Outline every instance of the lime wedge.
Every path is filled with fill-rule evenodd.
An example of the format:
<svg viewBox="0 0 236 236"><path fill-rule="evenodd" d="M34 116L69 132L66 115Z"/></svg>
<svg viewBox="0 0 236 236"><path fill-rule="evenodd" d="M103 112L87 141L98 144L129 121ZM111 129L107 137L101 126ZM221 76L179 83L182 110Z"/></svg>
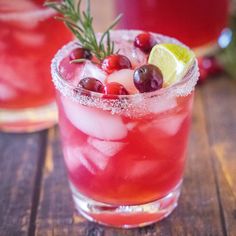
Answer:
<svg viewBox="0 0 236 236"><path fill-rule="evenodd" d="M157 44L157 45L153 47L149 56L148 63L156 66L162 71L164 82L164 87L166 87L179 81L187 72L193 63L195 59L195 56L193 52L187 48L176 44Z"/></svg>

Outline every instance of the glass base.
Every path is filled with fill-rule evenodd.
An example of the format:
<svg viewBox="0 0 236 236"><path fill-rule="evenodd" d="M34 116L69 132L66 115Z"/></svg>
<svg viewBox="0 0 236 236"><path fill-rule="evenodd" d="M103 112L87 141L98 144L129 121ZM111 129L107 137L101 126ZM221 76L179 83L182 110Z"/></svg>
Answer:
<svg viewBox="0 0 236 236"><path fill-rule="evenodd" d="M89 220L105 225L122 228L132 228L145 226L161 220L169 215L177 206L178 200L180 193L182 181L180 181L177 185L169 194L162 198L155 201L140 205L117 206L106 204L99 202L95 201L84 196L78 192L70 181L70 185L72 192L76 208L82 216Z"/></svg>
<svg viewBox="0 0 236 236"><path fill-rule="evenodd" d="M15 133L24 132L30 132L42 130L50 127L56 124L57 122L57 108L55 102L51 103L46 105L47 106L36 107L24 109L15 110L7 109L0 109L0 131L9 132L17 132Z"/></svg>

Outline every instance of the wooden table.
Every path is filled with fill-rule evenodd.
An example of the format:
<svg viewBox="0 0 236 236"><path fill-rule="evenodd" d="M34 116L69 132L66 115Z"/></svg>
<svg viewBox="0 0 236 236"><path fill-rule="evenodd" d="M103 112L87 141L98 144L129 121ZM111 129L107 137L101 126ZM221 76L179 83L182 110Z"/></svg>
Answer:
<svg viewBox="0 0 236 236"><path fill-rule="evenodd" d="M203 86L197 89L193 115L193 122L188 154L188 160L186 168L183 188L178 208L168 218L161 222L144 228L131 230L122 230L104 227L87 221L77 214L74 210L73 204L67 181L57 128L52 128L48 130L30 134L12 134L0 133L0 236L19 236L23 235L52 236L142 236L183 236L187 235L200 236L236 236L236 82L223 77L213 79ZM104 23L109 22L112 16L110 9L112 2L111 0L92 1L95 5L96 25L97 30L104 30ZM97 6L103 5L102 9ZM106 10L107 14L101 13Z"/></svg>
<svg viewBox="0 0 236 236"><path fill-rule="evenodd" d="M197 89L196 93L193 116L193 121L184 183L178 207L171 216L159 223L141 229L129 230L121 230L103 227L85 220L74 211L72 200L67 181L57 128L52 128L48 130L30 134L12 134L0 133L0 236L13 236L30 235L47 236L51 235L60 236L148 236L167 235L179 236L191 235L202 236L236 236L236 230L236 96L236 82L222 77L213 79L203 86Z"/></svg>

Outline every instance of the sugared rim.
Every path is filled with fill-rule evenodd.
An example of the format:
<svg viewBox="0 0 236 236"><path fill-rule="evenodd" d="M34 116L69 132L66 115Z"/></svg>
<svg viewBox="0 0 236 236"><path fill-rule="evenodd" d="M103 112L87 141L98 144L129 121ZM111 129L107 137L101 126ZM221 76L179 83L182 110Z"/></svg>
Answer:
<svg viewBox="0 0 236 236"><path fill-rule="evenodd" d="M65 80L63 78L59 71L59 67L60 63L72 50L78 46L78 41L72 41L61 48L56 54L52 61L51 68L52 79L57 90L65 96L70 97L74 100L84 105L95 106L101 108L105 110L112 110L116 109L121 106L121 102L125 103L126 105L135 101L139 102L146 99L155 97L170 96L174 97L185 96L189 95L193 91L199 77L198 64L196 59L193 65L183 79L169 87L163 88L159 90L151 92L134 94L130 95L119 95L116 99L104 98L103 94L95 92L89 92L90 96L82 95L88 93L88 91L82 88L79 88L71 84ZM134 39L136 35L142 32L137 30L115 30L111 32L111 37L115 37L115 35L125 35L126 39ZM152 33L157 39L158 43L172 43L184 45L176 39L166 36L160 34ZM124 110L124 103L121 109Z"/></svg>

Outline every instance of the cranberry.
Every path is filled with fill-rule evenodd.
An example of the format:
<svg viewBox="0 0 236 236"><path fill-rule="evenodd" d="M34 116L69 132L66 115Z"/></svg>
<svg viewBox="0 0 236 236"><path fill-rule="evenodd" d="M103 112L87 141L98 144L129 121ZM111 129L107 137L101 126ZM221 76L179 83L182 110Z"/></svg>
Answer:
<svg viewBox="0 0 236 236"><path fill-rule="evenodd" d="M222 70L222 69L217 60L214 56L205 56L201 58L198 58L199 66L207 70L211 76L212 75L216 74L223 71Z"/></svg>
<svg viewBox="0 0 236 236"><path fill-rule="evenodd" d="M136 36L134 43L134 46L141 49L144 53L150 53L150 52L152 48L156 43L156 41L154 37L149 33L145 32L142 33Z"/></svg>
<svg viewBox="0 0 236 236"><path fill-rule="evenodd" d="M198 62L199 66L200 76L198 82L198 83L202 83L209 77L217 74L222 72L223 70L221 66L217 60L214 56L203 56L205 57L198 58Z"/></svg>
<svg viewBox="0 0 236 236"><path fill-rule="evenodd" d="M88 78L84 78L80 80L79 85L83 88L87 90L95 92L102 93L104 92L104 87L102 83L100 83L102 82L96 79L91 77L86 77Z"/></svg>
<svg viewBox="0 0 236 236"><path fill-rule="evenodd" d="M163 77L162 73L159 68L151 64L146 64L136 69L134 73L133 80L134 78L134 83L136 87L141 93L154 91L159 89L162 87L163 83Z"/></svg>
<svg viewBox="0 0 236 236"><path fill-rule="evenodd" d="M131 63L129 59L126 56L118 54L114 54L107 56L102 62L101 68L109 74L117 70L126 69L132 68L131 67Z"/></svg>
<svg viewBox="0 0 236 236"><path fill-rule="evenodd" d="M88 60L92 59L92 55L90 51L88 49L82 48L76 48L70 53L69 58L71 62L71 60L82 59L88 59Z"/></svg>
<svg viewBox="0 0 236 236"><path fill-rule="evenodd" d="M112 82L107 84L106 85L104 89L106 95L126 95L130 94L128 92L122 84L116 82Z"/></svg>

